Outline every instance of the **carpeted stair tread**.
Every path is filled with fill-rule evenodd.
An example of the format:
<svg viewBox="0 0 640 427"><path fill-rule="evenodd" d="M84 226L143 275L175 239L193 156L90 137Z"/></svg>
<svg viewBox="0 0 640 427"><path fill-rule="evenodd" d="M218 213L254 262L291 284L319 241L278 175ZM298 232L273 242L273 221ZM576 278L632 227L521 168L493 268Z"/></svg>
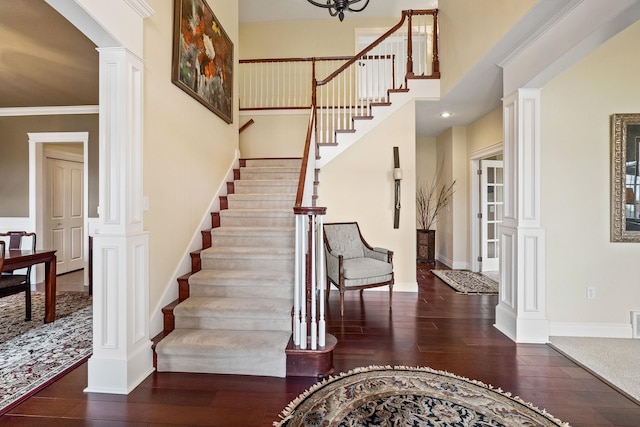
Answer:
<svg viewBox="0 0 640 427"><path fill-rule="evenodd" d="M261 272L241 270L223 270L205 269L197 272L191 275L188 280L190 285L206 285L213 286L217 285L224 286L255 286L256 282L265 286L272 286L277 285L288 286L292 286L293 278L290 272L274 271L267 270Z"/></svg>
<svg viewBox="0 0 640 427"><path fill-rule="evenodd" d="M274 299L264 298L260 299L250 298L223 298L201 297L189 297L174 308L174 314L176 319L182 316L218 318L233 317L249 318L253 319L260 318L280 318L291 319L291 314L292 302L288 299Z"/></svg>
<svg viewBox="0 0 640 427"><path fill-rule="evenodd" d="M201 259L210 258L219 258L223 259L232 258L272 259L288 259L293 257L295 249L284 247L285 248L277 247L212 247L204 250L200 253Z"/></svg>
<svg viewBox="0 0 640 427"><path fill-rule="evenodd" d="M190 297L201 296L224 298L232 297L239 298L285 298L292 302L293 296L293 284L294 280L291 271L265 270L219 270L203 269L189 277L189 291Z"/></svg>
<svg viewBox="0 0 640 427"><path fill-rule="evenodd" d="M240 226L227 226L225 227L219 227L211 230L212 235L229 236L247 236L256 235L279 236L284 234L288 235L290 234L295 235L295 227L262 227Z"/></svg>
<svg viewBox="0 0 640 427"><path fill-rule="evenodd" d="M297 190L298 180L278 179L274 180L240 180L235 182L234 187L235 191L234 194L241 194L252 193L256 194L263 193L271 194L277 192L281 194L294 194Z"/></svg>
<svg viewBox="0 0 640 427"><path fill-rule="evenodd" d="M233 217L231 216L240 217L294 217L293 210L291 209L235 209L231 210L223 210L219 213L221 217Z"/></svg>
<svg viewBox="0 0 640 427"><path fill-rule="evenodd" d="M245 159L245 167L295 167L300 168L302 163L302 158L267 158L265 159Z"/></svg>
<svg viewBox="0 0 640 427"><path fill-rule="evenodd" d="M233 193L226 196L230 200L266 200L291 201L295 201L295 194L267 193Z"/></svg>
<svg viewBox="0 0 640 427"><path fill-rule="evenodd" d="M240 331L175 329L156 346L156 351L158 355L158 371L187 372L230 374L257 375L281 377L286 377L286 357L285 350L291 335L291 331Z"/></svg>
<svg viewBox="0 0 640 427"><path fill-rule="evenodd" d="M244 171L265 172L299 172L301 167L289 166L246 166L240 168L240 172Z"/></svg>

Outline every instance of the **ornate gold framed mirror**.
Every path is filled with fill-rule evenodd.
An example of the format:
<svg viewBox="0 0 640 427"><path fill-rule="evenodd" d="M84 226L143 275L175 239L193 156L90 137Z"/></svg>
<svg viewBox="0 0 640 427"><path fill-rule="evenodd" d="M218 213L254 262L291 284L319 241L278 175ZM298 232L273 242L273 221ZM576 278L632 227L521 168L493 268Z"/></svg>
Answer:
<svg viewBox="0 0 640 427"><path fill-rule="evenodd" d="M640 242L640 114L613 114L611 118L611 130L612 134L611 145L611 242Z"/></svg>

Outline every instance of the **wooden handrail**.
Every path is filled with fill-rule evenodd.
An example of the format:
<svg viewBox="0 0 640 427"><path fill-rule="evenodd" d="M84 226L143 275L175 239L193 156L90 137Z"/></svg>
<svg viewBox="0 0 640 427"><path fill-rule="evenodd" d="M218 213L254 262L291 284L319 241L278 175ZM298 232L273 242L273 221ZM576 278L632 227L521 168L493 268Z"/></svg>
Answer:
<svg viewBox="0 0 640 427"><path fill-rule="evenodd" d="M348 60L352 58L351 56L329 56L327 57L312 57L290 58L274 58L252 59L243 59L239 60L239 64L250 63L260 63L283 62L301 62L324 61L329 61Z"/></svg>
<svg viewBox="0 0 640 427"><path fill-rule="evenodd" d="M243 125L239 128L239 133L241 133L247 128L253 124L255 123L253 119L251 119L248 121Z"/></svg>
<svg viewBox="0 0 640 427"><path fill-rule="evenodd" d="M310 114L308 127L306 137L304 152L302 159L301 171L299 179L294 207L294 213L296 208L300 208L302 205L304 194L304 188L306 179L308 164L308 160L309 154L311 147L311 139L316 117L316 110L311 107L311 114Z"/></svg>
<svg viewBox="0 0 640 427"><path fill-rule="evenodd" d="M397 24L348 61L324 79L317 82L318 87L326 84L344 71L360 59L386 39L402 27L407 17L411 17L413 15L437 15L437 9L428 9L426 10L407 10L402 12L402 16L398 24ZM408 61L412 61L411 57L409 56ZM410 30L408 34L412 34Z"/></svg>

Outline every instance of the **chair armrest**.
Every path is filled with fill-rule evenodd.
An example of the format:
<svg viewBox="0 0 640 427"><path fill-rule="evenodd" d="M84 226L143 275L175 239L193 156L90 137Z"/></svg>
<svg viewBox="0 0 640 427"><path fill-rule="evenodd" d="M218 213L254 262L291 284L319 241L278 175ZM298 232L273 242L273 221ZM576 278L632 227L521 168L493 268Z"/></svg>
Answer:
<svg viewBox="0 0 640 427"><path fill-rule="evenodd" d="M392 261L393 253L394 252L384 248L376 247L370 249L365 246L364 251L366 257L376 259L381 261L391 263Z"/></svg>
<svg viewBox="0 0 640 427"><path fill-rule="evenodd" d="M325 250L326 258L326 273L335 283L339 283L340 264L342 260L342 256L329 251Z"/></svg>

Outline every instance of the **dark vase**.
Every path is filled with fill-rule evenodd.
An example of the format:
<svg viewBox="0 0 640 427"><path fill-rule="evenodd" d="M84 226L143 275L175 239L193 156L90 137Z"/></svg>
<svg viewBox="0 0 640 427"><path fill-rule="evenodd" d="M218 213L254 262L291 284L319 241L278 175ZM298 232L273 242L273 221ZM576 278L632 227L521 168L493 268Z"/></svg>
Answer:
<svg viewBox="0 0 640 427"><path fill-rule="evenodd" d="M417 261L424 263L435 263L435 230L417 229Z"/></svg>

